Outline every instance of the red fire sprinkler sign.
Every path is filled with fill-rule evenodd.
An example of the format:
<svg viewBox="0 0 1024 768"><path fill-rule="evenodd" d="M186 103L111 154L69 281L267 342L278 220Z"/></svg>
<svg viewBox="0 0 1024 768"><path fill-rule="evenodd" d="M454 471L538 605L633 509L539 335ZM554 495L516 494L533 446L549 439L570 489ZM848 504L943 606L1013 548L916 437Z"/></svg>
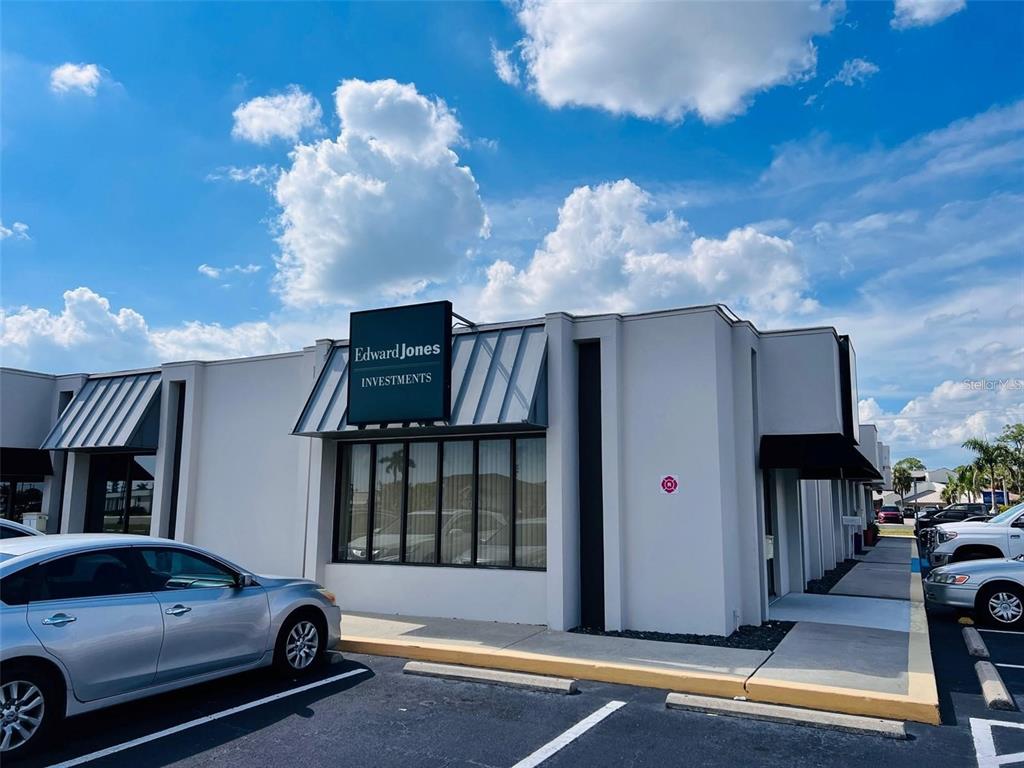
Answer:
<svg viewBox="0 0 1024 768"><path fill-rule="evenodd" d="M660 492L666 495L675 495L679 490L680 485L678 476L673 474L666 474L661 477L659 482Z"/></svg>

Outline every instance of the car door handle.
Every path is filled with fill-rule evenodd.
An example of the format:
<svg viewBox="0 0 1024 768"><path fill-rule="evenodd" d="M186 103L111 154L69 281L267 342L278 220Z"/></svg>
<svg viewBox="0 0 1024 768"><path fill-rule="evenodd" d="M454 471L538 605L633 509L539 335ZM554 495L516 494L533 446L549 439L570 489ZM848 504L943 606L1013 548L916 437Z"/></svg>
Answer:
<svg viewBox="0 0 1024 768"><path fill-rule="evenodd" d="M165 610L165 614L175 616L180 616L192 610L192 608L179 604Z"/></svg>
<svg viewBox="0 0 1024 768"><path fill-rule="evenodd" d="M61 627L69 623L77 621L77 617L72 616L62 613L58 613L46 618L42 619L42 625Z"/></svg>

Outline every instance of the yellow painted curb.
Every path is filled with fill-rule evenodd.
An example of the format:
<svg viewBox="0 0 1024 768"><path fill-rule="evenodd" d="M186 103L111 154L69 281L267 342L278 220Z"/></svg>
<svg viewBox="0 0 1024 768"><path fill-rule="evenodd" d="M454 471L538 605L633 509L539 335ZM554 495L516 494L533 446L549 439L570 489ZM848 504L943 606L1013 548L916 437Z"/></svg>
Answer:
<svg viewBox="0 0 1024 768"><path fill-rule="evenodd" d="M745 696L744 684L745 676L662 669L610 662L519 652L501 649L482 649L470 646L348 636L341 641L340 650L355 653L406 658L566 677L730 698Z"/></svg>
<svg viewBox="0 0 1024 768"><path fill-rule="evenodd" d="M908 644L908 661L907 694L897 694L850 689L760 678L756 673L746 682L747 697L753 701L791 705L822 710L918 722L935 725L941 724L937 691L931 654L928 625L920 573L910 583L910 622Z"/></svg>

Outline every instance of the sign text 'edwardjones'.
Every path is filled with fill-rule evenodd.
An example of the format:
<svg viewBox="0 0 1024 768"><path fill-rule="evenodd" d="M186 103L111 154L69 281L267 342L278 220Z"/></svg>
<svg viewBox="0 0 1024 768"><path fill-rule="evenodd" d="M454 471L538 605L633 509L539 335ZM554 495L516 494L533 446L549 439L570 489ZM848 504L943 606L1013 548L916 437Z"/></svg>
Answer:
<svg viewBox="0 0 1024 768"><path fill-rule="evenodd" d="M447 419L450 411L451 304L447 302L432 303L353 313L350 323L350 347L349 424L427 422Z"/></svg>

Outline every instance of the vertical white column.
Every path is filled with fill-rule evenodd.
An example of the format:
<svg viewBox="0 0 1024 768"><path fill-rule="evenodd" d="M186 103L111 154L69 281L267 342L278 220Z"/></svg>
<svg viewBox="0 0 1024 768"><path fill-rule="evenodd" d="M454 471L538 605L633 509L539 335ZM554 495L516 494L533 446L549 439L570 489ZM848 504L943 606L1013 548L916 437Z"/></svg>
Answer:
<svg viewBox="0 0 1024 768"><path fill-rule="evenodd" d="M620 630L624 628L623 581L623 553L624 507L621 488L621 370L621 322L617 317L601 322L601 398L602 484L604 575L605 624L606 630Z"/></svg>
<svg viewBox="0 0 1024 768"><path fill-rule="evenodd" d="M88 499L89 454L80 452L67 452L67 465L65 473L64 499L61 517L61 533L79 533L84 531L86 510Z"/></svg>
<svg viewBox="0 0 1024 768"><path fill-rule="evenodd" d="M547 468L547 608L548 624L552 629L565 630L577 625L580 617L579 518L578 483L577 363L571 319L564 314L557 313L546 316L548 393Z"/></svg>
<svg viewBox="0 0 1024 768"><path fill-rule="evenodd" d="M325 565L332 559L334 501L337 458L337 441L328 439L299 437L295 436L300 457L297 484L297 508L305 512L305 525L303 561L304 577L323 582ZM319 339L313 347L303 349L303 366L304 376L309 376L303 382L302 391L307 394L311 391L325 364L333 343L331 339Z"/></svg>

